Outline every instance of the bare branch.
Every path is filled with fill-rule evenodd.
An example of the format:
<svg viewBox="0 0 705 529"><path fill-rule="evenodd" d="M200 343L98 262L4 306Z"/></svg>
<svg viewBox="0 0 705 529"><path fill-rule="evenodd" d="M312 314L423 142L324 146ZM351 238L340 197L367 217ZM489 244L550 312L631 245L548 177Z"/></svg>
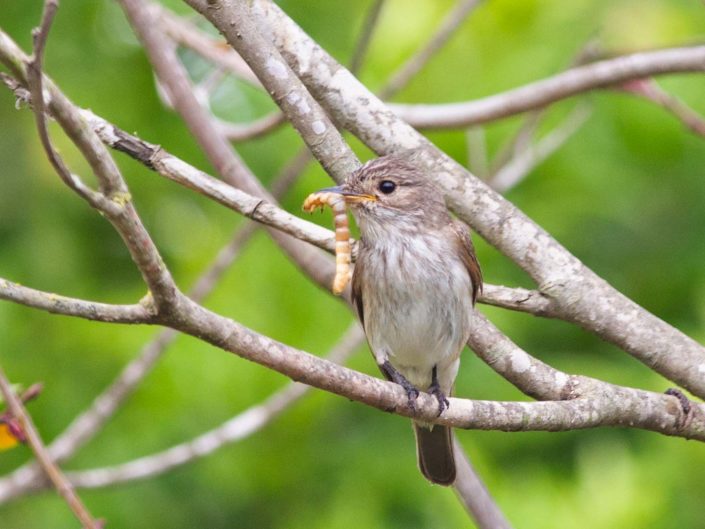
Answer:
<svg viewBox="0 0 705 529"><path fill-rule="evenodd" d="M100 303L67 297L26 287L14 282L0 278L0 299L6 300L52 313L78 317L90 320L117 323L140 324L155 322L156 313L147 299L143 303L132 305L116 305Z"/></svg>
<svg viewBox="0 0 705 529"><path fill-rule="evenodd" d="M363 22L362 29L355 48L349 67L350 71L354 73L358 72L362 65L374 32L378 22L385 0L374 0L372 5L368 11Z"/></svg>
<svg viewBox="0 0 705 529"><path fill-rule="evenodd" d="M44 30L34 29L34 52L32 57L25 61L26 69L23 65L23 72L26 76L27 85L35 105L35 121L39 137L48 159L64 183L72 189L95 208L107 207L104 197L91 189L76 175L72 174L52 145L47 128L47 119L43 94L43 85L42 64L44 47L48 36L48 31L58 6L57 2L46 2L43 23Z"/></svg>
<svg viewBox="0 0 705 529"><path fill-rule="evenodd" d="M74 490L72 486L58 467L53 462L21 400L15 394L2 368L0 366L0 390L8 407L14 418L18 420L30 446L37 460L53 485L85 529L97 529L101 526L95 521ZM56 10L56 3L48 1L45 6L45 13L40 32L47 32L52 17L45 14L52 9Z"/></svg>
<svg viewBox="0 0 705 529"><path fill-rule="evenodd" d="M163 176L172 178L178 182L191 182L195 187L203 176L209 183L215 179L167 152L162 148L130 134L86 109L80 109L85 120L105 144L128 155ZM537 291L484 284L484 294L478 299L482 303L541 316L561 318L562 314L554 306L554 302L544 294ZM310 159L309 151L303 148L289 170L278 179L285 187L288 179L294 176ZM333 246L334 236L331 230L327 232L327 242L321 242L321 227L315 226L313 232L302 235L303 240L318 241L321 246L329 250ZM253 204L251 197L233 188L221 189L224 197L223 201L228 204L227 197L231 196L233 206L242 198L245 204ZM9 62L16 56L12 54L2 55L3 49L0 45L0 60L5 59ZM299 227L303 231L313 224L302 222ZM207 195L210 183L198 191ZM267 220L274 226L277 214ZM285 231L289 229L285 223L280 227ZM0 44L4 35L0 30ZM20 91L20 87L13 85L13 89ZM277 194L278 183L273 191ZM160 160L168 160L165 165ZM242 204L244 211L248 211Z"/></svg>
<svg viewBox="0 0 705 529"><path fill-rule="evenodd" d="M590 107L583 105L578 105L565 120L535 145L530 145L497 171L489 181L488 185L503 194L512 188L552 154L568 141L587 120L591 112Z"/></svg>
<svg viewBox="0 0 705 529"><path fill-rule="evenodd" d="M560 313L555 309L553 301L547 296L536 290L529 290L521 288L514 288L484 283L482 292L478 298L478 302L515 311L526 312L538 316L560 318Z"/></svg>
<svg viewBox="0 0 705 529"><path fill-rule="evenodd" d="M101 187L108 195L93 195L97 202L87 199L105 215L117 230L127 247L133 260L139 269L153 296L158 308L167 308L174 299L175 285L155 246L138 217L118 168L99 138L86 122L78 109L55 86L46 76L41 76L43 88L41 92L48 99L47 108L86 158L101 183ZM28 75L36 75L27 71L24 63L29 60L24 54L6 34L0 31L0 60L10 68L18 80L28 86ZM45 122L39 118L38 124L45 127ZM38 109L37 102L33 100L36 113Z"/></svg>
<svg viewBox="0 0 705 529"><path fill-rule="evenodd" d="M122 464L110 467L73 472L68 476L74 486L82 488L91 488L102 487L156 476L210 454L223 447L246 438L262 429L294 404L310 390L310 386L294 382L271 396L261 404L255 405L225 422L216 428L202 434L189 441L174 446L163 451ZM327 357L330 362L343 363L364 341L364 334L356 321L345 333Z"/></svg>
<svg viewBox="0 0 705 529"><path fill-rule="evenodd" d="M487 151L487 147L485 133L484 129L478 126L470 127L465 131L466 143L466 147L468 159L468 167L471 173L477 175L480 179L485 179L489 172L489 163Z"/></svg>
<svg viewBox="0 0 705 529"><path fill-rule="evenodd" d="M528 148L542 119L546 116L551 106L547 106L530 111L519 129L511 139L501 149L492 162L492 173L496 173L512 159L516 157ZM571 68L589 63L598 59L601 51L597 41L593 38L590 38L576 55L569 66Z"/></svg>
<svg viewBox="0 0 705 529"><path fill-rule="evenodd" d="M512 259L534 279L543 293L553 299L565 320L573 322L622 348L658 372L699 396L705 396L705 348L625 297L586 267L548 234L516 208L437 149L389 110L362 85L318 46L274 4L266 0L253 0L254 8L276 44L300 77L339 125L352 131L377 153L388 153L410 148L419 148L419 157L444 191L450 207L500 251ZM576 71L580 80L588 72L602 77L636 75L659 68L655 63L663 59L663 71L696 69L705 58L705 46L639 54L594 64L569 71L569 80Z"/></svg>
<svg viewBox="0 0 705 529"><path fill-rule="evenodd" d="M541 107L572 96L592 90L611 86L630 80L665 74L705 71L705 45L643 52L604 60L573 68L557 75L511 90L477 100L458 103L402 105L390 105L391 109L402 119L412 126L421 129L465 127L498 119Z"/></svg>
<svg viewBox="0 0 705 529"><path fill-rule="evenodd" d="M257 138L265 135L274 130L287 121L285 117L281 112L277 111L268 114L260 118L248 123L236 123L220 120L218 122L218 126L224 136L231 142L241 142Z"/></svg>
<svg viewBox="0 0 705 529"><path fill-rule="evenodd" d="M454 488L461 501L468 511L479 529L511 529L511 526L489 493L484 483L482 482L458 440L454 438L453 442L457 469L457 476Z"/></svg>
<svg viewBox="0 0 705 529"><path fill-rule="evenodd" d="M568 375L543 364L514 346L511 350L506 344L511 342L477 314L471 345L475 350L482 349L486 361L505 376L520 387L528 385L532 391L550 402L503 402L450 399L450 407L441 417L437 417L438 407L434 397L424 393L418 397L416 411L409 408L406 393L400 386L353 371L278 342L255 332L231 320L211 312L187 299L182 299L179 314L169 318L167 324L186 333L199 336L203 340L281 373L295 380L386 411L420 420L461 428L496 429L508 431L529 430L559 431L604 426L624 426L647 429L670 435L705 440L705 405L693 403L689 420L684 422L679 400L672 396L616 386L583 376Z"/></svg>
<svg viewBox="0 0 705 529"><path fill-rule="evenodd" d="M440 49L444 46L481 0L458 0L453 8L446 16L428 42L398 69L391 77L380 91L378 97L383 100L388 99L397 93L411 81Z"/></svg>
<svg viewBox="0 0 705 529"><path fill-rule="evenodd" d="M168 347L179 336L177 331L168 328L161 331L155 338L145 345L136 357L126 365L116 378L93 402L89 407L75 418L71 423L48 447L49 452L54 461L58 463L69 458L95 435L152 369ZM189 298L198 303L211 292L222 275L236 259L241 249L256 231L258 226L254 223L249 223L241 228L237 229L230 242L222 248L211 265L196 282L189 293ZM41 469L38 465L27 463L0 480L0 503L6 502L30 490L46 486L41 481ZM284 168L273 184L273 196L280 197L288 188L309 159L308 155L304 161L302 157L294 158L293 163Z"/></svg>
<svg viewBox="0 0 705 529"><path fill-rule="evenodd" d="M218 174L228 183L252 195L273 202L272 198L235 152L227 140L219 132L210 114L203 109L193 93L188 76L160 29L159 21L143 2L132 0L122 0L122 5L141 40L156 72L175 106ZM274 240L292 259L301 268L319 285L328 290L334 275L333 261L316 249L302 243L296 239L277 231L269 231Z"/></svg>
<svg viewBox="0 0 705 529"><path fill-rule="evenodd" d="M187 0L187 3L206 17L221 31L228 41L255 73L280 108L302 137L315 157L328 173L338 182L342 182L350 172L360 165L352 151L318 103L309 93L271 43L261 36L250 19L248 7L243 2L225 0L219 4L227 7L230 17L227 24L207 0Z"/></svg>
<svg viewBox="0 0 705 529"><path fill-rule="evenodd" d="M669 93L662 88L652 79L639 79L622 84L620 88L650 100L673 115L677 119L689 130L695 134L705 138L705 118L691 108L678 98Z"/></svg>
<svg viewBox="0 0 705 529"><path fill-rule="evenodd" d="M260 82L244 60L226 43L221 39L210 36L189 21L156 3L150 3L148 8L152 16L159 20L168 36L179 44L189 48L196 52L204 58L239 78L257 87L261 87Z"/></svg>

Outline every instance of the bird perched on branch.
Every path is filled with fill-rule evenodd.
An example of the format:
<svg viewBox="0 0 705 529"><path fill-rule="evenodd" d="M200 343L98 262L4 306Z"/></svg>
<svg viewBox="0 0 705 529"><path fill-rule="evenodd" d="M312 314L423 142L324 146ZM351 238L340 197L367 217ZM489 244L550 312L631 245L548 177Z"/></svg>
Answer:
<svg viewBox="0 0 705 529"><path fill-rule="evenodd" d="M420 391L425 391L437 397L439 416L447 407L459 366L460 353L469 337L471 316L476 298L482 287L482 276L467 226L450 217L441 191L433 184L430 177L406 153L381 157L369 162L351 174L343 185L323 190L343 194L358 223L361 235L358 255L352 281L352 295L372 352L384 376L403 387L408 397L409 406L413 408ZM432 482L443 485L453 484L456 474L450 427L414 421L420 471Z"/></svg>

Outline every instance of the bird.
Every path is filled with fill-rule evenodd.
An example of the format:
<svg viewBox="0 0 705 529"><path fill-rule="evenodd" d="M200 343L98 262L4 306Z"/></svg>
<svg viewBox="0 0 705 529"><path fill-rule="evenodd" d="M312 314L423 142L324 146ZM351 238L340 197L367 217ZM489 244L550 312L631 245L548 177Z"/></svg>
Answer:
<svg viewBox="0 0 705 529"><path fill-rule="evenodd" d="M415 162L415 156L404 152L373 159L351 173L342 185L321 190L341 194L355 219L360 233L358 252L352 279L352 299L376 362L385 378L402 386L407 395L409 405L413 410L420 390L437 397L439 416L447 409L459 367L461 352L470 335L470 323L476 299L482 288L482 275L468 227L452 217L448 211L442 191L434 184L428 171ZM413 421L420 472L432 483L448 486L456 480L451 427Z"/></svg>

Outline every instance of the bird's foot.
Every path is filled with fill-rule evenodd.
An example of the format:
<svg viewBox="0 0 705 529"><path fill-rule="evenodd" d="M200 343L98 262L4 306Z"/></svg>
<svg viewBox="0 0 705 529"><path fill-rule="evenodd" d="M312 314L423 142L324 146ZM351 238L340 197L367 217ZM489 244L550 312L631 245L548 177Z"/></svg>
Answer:
<svg viewBox="0 0 705 529"><path fill-rule="evenodd" d="M437 370L434 365L432 372L432 383L428 389L428 393L436 397L438 404L438 417L449 407L449 401L447 397L440 387L437 376Z"/></svg>
<svg viewBox="0 0 705 529"><path fill-rule="evenodd" d="M418 389L410 382L395 368L391 364L387 359L380 367L383 373L387 379L400 385L405 391L408 399L407 404L410 409L416 411L416 400L420 394Z"/></svg>

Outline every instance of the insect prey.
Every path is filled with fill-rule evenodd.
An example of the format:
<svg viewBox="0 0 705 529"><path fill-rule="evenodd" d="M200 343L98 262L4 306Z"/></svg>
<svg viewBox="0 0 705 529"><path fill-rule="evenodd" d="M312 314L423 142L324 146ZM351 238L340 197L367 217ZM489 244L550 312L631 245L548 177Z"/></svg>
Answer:
<svg viewBox="0 0 705 529"><path fill-rule="evenodd" d="M318 208L322 208L327 204L331 209L334 216L335 234L336 242L335 246L336 262L336 271L332 287L332 292L336 295L340 295L346 287L352 276L351 263L351 253L350 234L347 217L345 200L343 196L337 193L329 192L317 192L309 195L305 200L302 207L304 211L311 213Z"/></svg>

